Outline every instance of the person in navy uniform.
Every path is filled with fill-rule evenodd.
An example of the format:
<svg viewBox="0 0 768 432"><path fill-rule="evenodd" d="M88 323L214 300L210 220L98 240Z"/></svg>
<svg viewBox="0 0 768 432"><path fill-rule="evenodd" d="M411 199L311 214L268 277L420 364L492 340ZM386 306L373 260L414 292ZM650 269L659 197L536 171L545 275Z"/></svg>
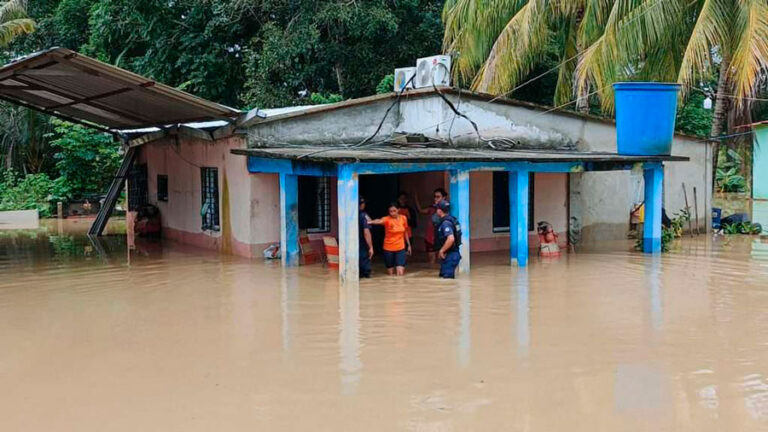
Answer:
<svg viewBox="0 0 768 432"><path fill-rule="evenodd" d="M439 276L442 278L451 279L455 278L455 271L461 259L459 248L461 244L461 228L457 219L450 214L450 204L447 200L443 200L436 204L436 213L439 218L439 223L437 231L436 246L438 249L438 256L441 260Z"/></svg>
<svg viewBox="0 0 768 432"><path fill-rule="evenodd" d="M365 211L366 204L365 199L361 197L359 200L359 273L361 278L371 278L371 259L374 253L370 225L370 218Z"/></svg>

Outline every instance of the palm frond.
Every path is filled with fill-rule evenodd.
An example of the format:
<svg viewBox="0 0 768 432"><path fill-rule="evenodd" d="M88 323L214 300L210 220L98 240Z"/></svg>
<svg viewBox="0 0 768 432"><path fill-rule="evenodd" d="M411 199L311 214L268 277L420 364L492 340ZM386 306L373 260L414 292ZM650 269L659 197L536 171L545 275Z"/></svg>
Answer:
<svg viewBox="0 0 768 432"><path fill-rule="evenodd" d="M706 76L706 72L711 70L713 63L711 56L713 48L717 46L723 46L727 39L728 27L728 9L722 0L705 0L701 6L696 8L698 13L696 17L694 26L691 31L679 69L677 80L683 87L683 97L696 81Z"/></svg>
<svg viewBox="0 0 768 432"><path fill-rule="evenodd" d="M616 0L608 16L604 32L584 53L577 68L576 86L579 97L585 97L591 85L595 88L604 111L613 112L613 83L634 76L641 68L646 55L651 51L651 47L658 46L670 37L669 29L676 25L682 13L683 0Z"/></svg>
<svg viewBox="0 0 768 432"><path fill-rule="evenodd" d="M738 0L737 11L732 30L734 51L731 57L731 66L729 70L729 79L736 97L735 102L737 111L746 105L745 97L754 97L759 89L760 76L768 71L768 7L764 0Z"/></svg>
<svg viewBox="0 0 768 432"><path fill-rule="evenodd" d="M29 18L27 14L27 4L26 0L9 0L7 1L0 1L0 22L12 21L18 19Z"/></svg>
<svg viewBox="0 0 768 432"><path fill-rule="evenodd" d="M454 60L453 71L454 79L458 81L471 81L476 75L488 57L494 43L507 22L526 4L529 0L451 0L445 3L443 11L443 19L445 30L443 45L444 52L458 52L458 57Z"/></svg>
<svg viewBox="0 0 768 432"><path fill-rule="evenodd" d="M473 86L476 90L491 93L504 93L511 89L530 72L546 50L549 34L549 30L547 26L547 0L530 0L510 19L494 43L482 70L482 74L478 74Z"/></svg>
<svg viewBox="0 0 768 432"><path fill-rule="evenodd" d="M6 46L11 43L13 39L20 35L33 32L35 28L35 22L31 19L18 19L0 23L0 46Z"/></svg>

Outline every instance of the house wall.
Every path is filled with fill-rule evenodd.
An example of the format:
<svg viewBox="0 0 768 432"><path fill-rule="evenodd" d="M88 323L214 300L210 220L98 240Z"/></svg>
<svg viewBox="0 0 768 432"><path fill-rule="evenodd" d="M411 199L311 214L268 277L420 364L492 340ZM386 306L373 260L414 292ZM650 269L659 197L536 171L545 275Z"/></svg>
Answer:
<svg viewBox="0 0 768 432"><path fill-rule="evenodd" d="M764 126L755 127L755 133L753 151L753 198L760 200L768 200L768 126Z"/></svg>
<svg viewBox="0 0 768 432"><path fill-rule="evenodd" d="M243 147L243 138L232 137L214 142L180 137L177 145L173 138L159 140L142 146L138 162L147 164L149 201L160 209L163 228L163 236L183 243L248 257L259 256L264 247L279 240L279 189L278 176L274 174L248 174L246 166L246 158L230 154L230 149ZM217 167L219 177L220 231L201 230L201 167ZM168 175L168 202L157 200L157 174Z"/></svg>
<svg viewBox="0 0 768 432"><path fill-rule="evenodd" d="M571 188L570 192L571 214L581 231L581 241L585 243L594 243L601 240L615 240L627 238L629 214L634 204L643 202L644 196L644 184L642 170L630 171L571 173ZM711 226L711 199L712 195L711 146L693 138L681 136L675 136L671 154L690 157L690 162L665 162L664 167L664 186L663 205L667 213L671 217L686 207L683 186L684 182L687 192L689 205L693 218L695 216L693 187L697 192L699 227L704 230ZM615 129L590 125L594 135L615 136ZM608 145L593 145L587 148L593 151L616 151ZM603 143L610 142L602 138L591 143Z"/></svg>

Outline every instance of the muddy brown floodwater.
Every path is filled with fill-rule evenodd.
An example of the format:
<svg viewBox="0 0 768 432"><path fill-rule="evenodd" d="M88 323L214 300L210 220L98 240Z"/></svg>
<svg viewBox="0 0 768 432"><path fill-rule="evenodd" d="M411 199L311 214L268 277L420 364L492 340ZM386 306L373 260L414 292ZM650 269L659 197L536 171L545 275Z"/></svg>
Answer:
<svg viewBox="0 0 768 432"><path fill-rule="evenodd" d="M35 232L0 231L0 431L468 431L768 431L768 245L749 237L685 239L671 254L655 258L631 252L582 251L547 263L536 259L526 271L507 266L505 255L474 255L472 277L439 283L433 269L416 268L404 279L377 277L354 288L339 289L336 274L319 266L284 271L277 265L229 257L172 244L141 243L129 256L124 238L117 236L93 243L67 225L61 235L54 225Z"/></svg>

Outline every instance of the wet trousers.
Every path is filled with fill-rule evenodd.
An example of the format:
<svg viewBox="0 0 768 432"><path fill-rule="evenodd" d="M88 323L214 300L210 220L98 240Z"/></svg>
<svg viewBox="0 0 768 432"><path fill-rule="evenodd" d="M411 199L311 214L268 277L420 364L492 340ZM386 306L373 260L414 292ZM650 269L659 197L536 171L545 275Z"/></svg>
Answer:
<svg viewBox="0 0 768 432"><path fill-rule="evenodd" d="M368 250L361 248L359 252L359 276L362 278L367 278L371 277L371 262L368 254Z"/></svg>
<svg viewBox="0 0 768 432"><path fill-rule="evenodd" d="M451 279L455 278L455 272L458 265L461 259L461 254L457 251L447 252L445 259L442 260L440 264L440 272L439 276L442 278L446 278Z"/></svg>

